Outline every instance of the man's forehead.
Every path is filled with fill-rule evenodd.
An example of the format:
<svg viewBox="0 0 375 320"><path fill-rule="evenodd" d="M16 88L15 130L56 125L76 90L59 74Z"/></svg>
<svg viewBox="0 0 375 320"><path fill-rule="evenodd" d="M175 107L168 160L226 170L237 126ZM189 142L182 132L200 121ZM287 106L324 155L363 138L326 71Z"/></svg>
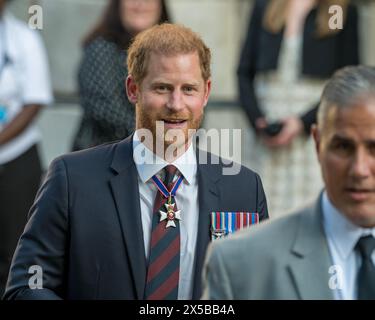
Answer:
<svg viewBox="0 0 375 320"><path fill-rule="evenodd" d="M332 125L336 127L357 126L366 126L375 127L375 100L367 100L362 102L360 101L350 106L345 107L341 108L337 106L331 106L327 111L325 119L324 124L330 126Z"/></svg>
<svg viewBox="0 0 375 320"><path fill-rule="evenodd" d="M168 60L172 58L175 58L189 56L193 56L199 59L198 51L196 50L192 50L194 51L184 52L168 52L154 51L150 51L149 54L149 60Z"/></svg>
<svg viewBox="0 0 375 320"><path fill-rule="evenodd" d="M362 104L360 105L355 105L343 108L341 108L334 106L328 109L322 126L320 126L321 135L327 139L338 139L358 141L371 141L375 139L375 104Z"/></svg>
<svg viewBox="0 0 375 320"><path fill-rule="evenodd" d="M183 77L185 82L198 85L204 81L203 77L202 70L197 52L190 53L184 53L171 55L167 55L156 53L151 54L146 71L145 77L152 81L154 83L162 82L167 82L173 78L178 77L181 81Z"/></svg>
<svg viewBox="0 0 375 320"><path fill-rule="evenodd" d="M338 114L336 118L332 119L332 122L326 126L324 130L324 134L331 139L340 140L346 140L356 142L370 142L375 141L375 115L373 118L369 116L367 117L363 114L358 113L358 114L351 116L343 117Z"/></svg>

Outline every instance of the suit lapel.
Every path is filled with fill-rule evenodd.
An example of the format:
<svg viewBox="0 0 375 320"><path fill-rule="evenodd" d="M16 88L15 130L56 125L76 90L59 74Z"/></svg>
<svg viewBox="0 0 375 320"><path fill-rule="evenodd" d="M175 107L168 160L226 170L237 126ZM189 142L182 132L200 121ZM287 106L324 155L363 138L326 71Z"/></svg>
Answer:
<svg viewBox="0 0 375 320"><path fill-rule="evenodd" d="M132 139L132 135L118 144L112 163L111 168L118 173L110 181L110 183L117 209L125 246L129 255L130 267L133 280L137 295L137 299L143 299L146 275L146 267L145 250L144 246L139 195L137 170L133 160Z"/></svg>
<svg viewBox="0 0 375 320"><path fill-rule="evenodd" d="M296 238L292 248L292 254L296 257L290 263L288 268L294 281L299 295L301 299L322 299L324 300L333 299L333 292L328 286L330 274L329 273L329 268L332 264L328 246L322 224L321 196L315 205L308 209L306 213L301 215L298 227Z"/></svg>
<svg viewBox="0 0 375 320"><path fill-rule="evenodd" d="M198 191L199 211L198 230L195 260L195 265L193 285L193 299L200 299L202 291L202 277L201 277L204 260L207 247L210 241L210 212L219 209L219 188L218 183L220 176L218 169L219 166L208 165L199 164L198 160Z"/></svg>

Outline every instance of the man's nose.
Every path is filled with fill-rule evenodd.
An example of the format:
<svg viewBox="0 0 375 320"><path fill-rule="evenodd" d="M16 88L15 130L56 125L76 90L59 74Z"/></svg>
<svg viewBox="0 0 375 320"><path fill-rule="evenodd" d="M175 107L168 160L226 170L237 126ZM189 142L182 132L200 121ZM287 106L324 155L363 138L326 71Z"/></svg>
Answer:
<svg viewBox="0 0 375 320"><path fill-rule="evenodd" d="M182 92L180 90L176 89L171 94L169 98L169 100L167 104L167 108L173 111L179 111L183 109L184 107L184 101Z"/></svg>
<svg viewBox="0 0 375 320"><path fill-rule="evenodd" d="M367 151L362 148L359 148L354 155L353 158L351 165L350 172L352 176L352 177L361 179L369 177L371 173L371 164L374 160L368 153Z"/></svg>

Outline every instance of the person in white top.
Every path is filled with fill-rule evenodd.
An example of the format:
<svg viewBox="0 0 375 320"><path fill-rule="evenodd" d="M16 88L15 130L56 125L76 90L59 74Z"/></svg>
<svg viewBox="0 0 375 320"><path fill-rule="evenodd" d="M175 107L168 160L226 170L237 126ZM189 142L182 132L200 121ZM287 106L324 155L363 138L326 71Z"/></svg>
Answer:
<svg viewBox="0 0 375 320"><path fill-rule="evenodd" d="M52 94L46 53L41 38L37 32L31 29L24 23L16 19L5 9L6 1L0 0L0 201L1 205L0 222L0 294L3 292L11 259L19 237L26 222L26 217L40 183L41 173L41 167L37 147L40 136L34 122L42 107L52 102Z"/></svg>
<svg viewBox="0 0 375 320"><path fill-rule="evenodd" d="M212 299L330 299L345 300L358 299L362 300L375 299L375 67L353 66L339 70L327 84L323 92L318 113L318 124L313 127L313 134L318 158L321 168L325 189L315 204L288 216L272 220L252 229L252 232L214 243L207 256L205 297ZM245 276L242 270L251 270Z"/></svg>

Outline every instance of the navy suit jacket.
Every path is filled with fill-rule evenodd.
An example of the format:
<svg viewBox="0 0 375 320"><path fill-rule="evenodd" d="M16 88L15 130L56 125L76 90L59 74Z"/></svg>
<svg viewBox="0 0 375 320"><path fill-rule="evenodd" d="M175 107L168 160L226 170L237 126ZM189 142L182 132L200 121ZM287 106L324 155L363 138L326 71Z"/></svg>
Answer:
<svg viewBox="0 0 375 320"><path fill-rule="evenodd" d="M133 159L132 136L123 141L61 156L53 161L43 184L30 211L30 218L21 237L14 255L4 299L143 299L147 265L144 246L136 165ZM201 297L201 274L206 250L210 240L210 221L209 212L214 211L244 211L259 212L261 220L268 217L266 199L259 176L243 166L237 175L222 175L223 163L213 164L198 164L198 179L199 217L193 289L193 300ZM29 280L35 284L39 283L32 277L38 273L29 268L35 265L40 266L43 273L43 289L30 289Z"/></svg>

